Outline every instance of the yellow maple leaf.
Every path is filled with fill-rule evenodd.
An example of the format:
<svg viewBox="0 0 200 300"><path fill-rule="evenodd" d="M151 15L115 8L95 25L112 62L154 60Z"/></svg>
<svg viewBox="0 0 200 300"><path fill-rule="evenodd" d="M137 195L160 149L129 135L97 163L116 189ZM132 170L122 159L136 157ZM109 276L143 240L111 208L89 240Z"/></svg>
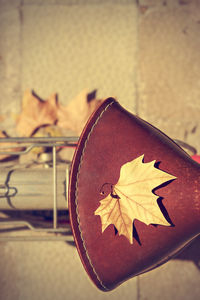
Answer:
<svg viewBox="0 0 200 300"><path fill-rule="evenodd" d="M102 229L102 233L112 223L118 231L119 235L124 235L132 245L133 242L133 221L136 219L143 222L148 225L151 224L158 224L168 226L170 225L163 215L157 203L158 195L153 194L152 190L164 183L177 178L161 170L154 167L155 160L147 163L143 163L144 154L143 155L125 164L121 167L119 180L118 180L117 184L111 186L111 191L109 195L100 201L100 205L95 212L95 215L99 215L101 217Z"/></svg>

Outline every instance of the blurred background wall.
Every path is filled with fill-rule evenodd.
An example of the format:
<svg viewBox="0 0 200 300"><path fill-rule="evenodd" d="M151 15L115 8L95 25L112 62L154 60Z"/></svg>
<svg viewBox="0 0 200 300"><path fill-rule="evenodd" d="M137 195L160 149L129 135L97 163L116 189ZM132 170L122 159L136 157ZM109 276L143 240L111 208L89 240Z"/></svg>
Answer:
<svg viewBox="0 0 200 300"><path fill-rule="evenodd" d="M34 89L39 96L45 99L53 92L57 92L61 103L66 104L84 88L97 89L99 98L116 97L122 105L159 128L171 137L180 139L194 146L200 151L200 126L199 122L200 108L200 0L194 0L57 0L0 0L0 116L5 116L0 121L1 130L13 127L12 115L20 112L23 93L27 88ZM88 279L74 248L62 242L0 243L0 299L59 299L119 299L123 297L127 299L153 300L158 299L199 299L200 291L199 279L200 243L198 238L189 249L176 259L156 270L131 280L109 294L104 294L96 289Z"/></svg>

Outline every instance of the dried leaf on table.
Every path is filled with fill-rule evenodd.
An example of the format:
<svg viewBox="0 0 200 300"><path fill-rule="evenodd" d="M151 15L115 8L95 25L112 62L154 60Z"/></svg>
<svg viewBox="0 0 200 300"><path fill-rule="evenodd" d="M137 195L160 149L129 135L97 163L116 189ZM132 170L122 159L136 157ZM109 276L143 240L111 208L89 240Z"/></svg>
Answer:
<svg viewBox="0 0 200 300"><path fill-rule="evenodd" d="M79 94L65 107L59 104L58 115L58 121L57 125L62 128L68 129L73 131L77 133L75 134L79 134L82 132L83 128L89 117L95 109L99 106L102 101L95 98L95 93L93 93L89 94L87 90L84 90Z"/></svg>
<svg viewBox="0 0 200 300"><path fill-rule="evenodd" d="M154 167L155 161L144 163L143 162L144 155L143 155L125 164L121 167L119 180L115 185L111 185L111 191L105 198L100 201L100 205L95 212L95 215L99 215L101 218L102 228L102 232L112 223L118 231L119 235L124 235L132 245L133 242L133 221L136 219L148 225L151 224L158 224L168 226L170 225L165 218L160 209L157 202L158 196L151 191L154 189L164 183L176 178L169 174Z"/></svg>
<svg viewBox="0 0 200 300"><path fill-rule="evenodd" d="M24 94L23 100L22 103L22 111L17 121L17 127L16 127L18 134L22 136L27 137L31 136L39 127L46 125L55 124L55 123L57 119L57 98L56 94L51 95L49 99L45 101L41 99L33 92L29 90L27 90Z"/></svg>

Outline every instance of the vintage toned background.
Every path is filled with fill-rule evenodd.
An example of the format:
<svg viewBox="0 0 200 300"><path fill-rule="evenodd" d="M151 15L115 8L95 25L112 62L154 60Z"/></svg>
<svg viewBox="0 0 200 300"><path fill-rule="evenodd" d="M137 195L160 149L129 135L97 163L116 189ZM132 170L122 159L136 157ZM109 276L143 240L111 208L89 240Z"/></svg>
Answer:
<svg viewBox="0 0 200 300"><path fill-rule="evenodd" d="M7 117L0 122L1 129L10 128L13 124L12 115L20 112L23 92L28 88L33 88L44 100L53 92L58 92L60 102L65 104L85 87L98 90L98 97L114 96L126 107L162 130L171 137L180 139L194 146L200 151L200 5L200 0L66 0L0 0L0 114ZM156 270L128 281L113 292L105 294L97 290L88 279L82 266L75 248L63 242L8 242L0 244L0 300L70 299L125 299L129 300L186 299L197 300L200 296L200 239L198 239L177 258Z"/></svg>

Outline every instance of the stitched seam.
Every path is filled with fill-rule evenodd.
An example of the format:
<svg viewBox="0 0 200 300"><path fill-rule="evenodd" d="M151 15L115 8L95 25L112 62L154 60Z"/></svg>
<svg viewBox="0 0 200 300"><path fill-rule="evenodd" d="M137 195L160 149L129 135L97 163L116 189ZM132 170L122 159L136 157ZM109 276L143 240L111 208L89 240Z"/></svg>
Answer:
<svg viewBox="0 0 200 300"><path fill-rule="evenodd" d="M80 173L80 169L82 164L83 159L87 144L94 129L104 113L114 102L114 101L110 103L109 103L101 113L93 125L88 135L83 148L81 156L77 174L76 181L76 187L75 198L76 210L78 226L83 246L85 250L86 255L89 263L92 268L93 272L96 276L97 279L101 285L105 290L109 290L108 289L103 283L99 277L92 263L87 250L84 239L82 233L80 224L80 220L78 206L78 182Z"/></svg>

